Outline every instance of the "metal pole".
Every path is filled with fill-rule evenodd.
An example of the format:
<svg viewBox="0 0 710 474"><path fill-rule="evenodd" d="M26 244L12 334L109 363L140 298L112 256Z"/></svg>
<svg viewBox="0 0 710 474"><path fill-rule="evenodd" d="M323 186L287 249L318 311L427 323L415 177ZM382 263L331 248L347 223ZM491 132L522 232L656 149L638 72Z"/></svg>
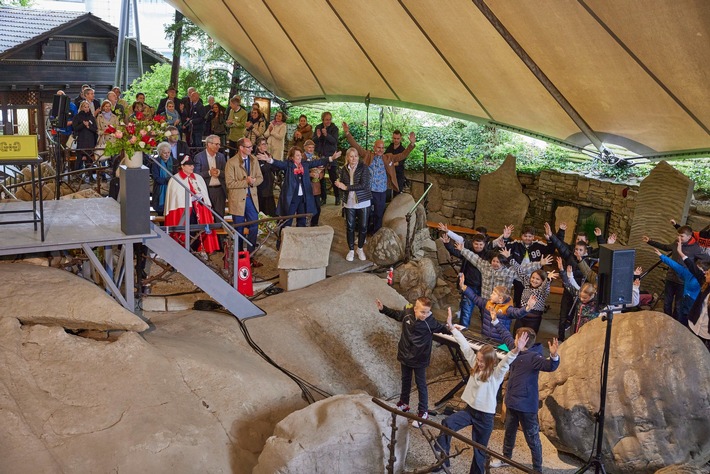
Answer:
<svg viewBox="0 0 710 474"><path fill-rule="evenodd" d="M123 91L124 85L121 81L122 76L121 74L122 70L126 35L127 31L127 10L128 0L122 0L117 48L115 72L114 79L114 85L120 87Z"/></svg>
<svg viewBox="0 0 710 474"><path fill-rule="evenodd" d="M139 21L137 0L132 0L133 4L133 8L135 28L135 37L136 43L137 57L139 77L143 76L144 72L143 68L142 55L142 46L140 38L140 34Z"/></svg>

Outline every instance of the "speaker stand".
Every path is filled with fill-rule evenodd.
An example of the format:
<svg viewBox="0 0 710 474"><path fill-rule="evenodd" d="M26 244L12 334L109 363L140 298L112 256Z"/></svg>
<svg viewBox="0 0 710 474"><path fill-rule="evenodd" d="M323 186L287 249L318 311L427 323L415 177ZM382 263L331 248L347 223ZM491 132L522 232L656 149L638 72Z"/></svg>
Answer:
<svg viewBox="0 0 710 474"><path fill-rule="evenodd" d="M596 416L595 426L596 438L592 456L587 463L578 470L575 474L580 474L589 471L593 468L596 474L602 473L607 474L602 459L603 434L607 389L609 360L613 314L613 307L606 308L606 315L601 317L608 322L607 323L602 363L602 378L600 392L600 403L599 410Z"/></svg>

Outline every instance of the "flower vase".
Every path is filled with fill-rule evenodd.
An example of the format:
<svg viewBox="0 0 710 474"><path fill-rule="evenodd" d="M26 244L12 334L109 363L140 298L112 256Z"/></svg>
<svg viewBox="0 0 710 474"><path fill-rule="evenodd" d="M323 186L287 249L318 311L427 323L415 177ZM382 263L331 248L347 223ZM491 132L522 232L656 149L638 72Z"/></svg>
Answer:
<svg viewBox="0 0 710 474"><path fill-rule="evenodd" d="M126 155L124 163L128 168L140 168L143 164L143 151L137 151L131 156Z"/></svg>

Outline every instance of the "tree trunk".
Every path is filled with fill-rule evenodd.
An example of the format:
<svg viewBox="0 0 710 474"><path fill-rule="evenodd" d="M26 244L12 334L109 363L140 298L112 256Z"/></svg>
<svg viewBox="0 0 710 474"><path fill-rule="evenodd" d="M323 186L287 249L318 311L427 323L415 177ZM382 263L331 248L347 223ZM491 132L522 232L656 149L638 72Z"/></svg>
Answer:
<svg viewBox="0 0 710 474"><path fill-rule="evenodd" d="M182 25L184 16L181 12L176 10L175 15L175 23L176 27L174 35L173 46L173 54L172 63L170 84L176 88L178 87L180 64L180 59L182 44L183 27Z"/></svg>
<svg viewBox="0 0 710 474"><path fill-rule="evenodd" d="M234 59L233 66L232 77L231 82L229 98L233 97L238 94L241 84L241 72L242 68L238 61Z"/></svg>

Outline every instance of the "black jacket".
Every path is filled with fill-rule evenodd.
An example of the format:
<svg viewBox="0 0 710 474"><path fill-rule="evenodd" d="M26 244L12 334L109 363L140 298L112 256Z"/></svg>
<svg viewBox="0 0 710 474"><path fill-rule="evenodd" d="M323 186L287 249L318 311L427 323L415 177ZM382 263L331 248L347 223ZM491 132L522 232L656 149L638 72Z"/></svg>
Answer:
<svg viewBox="0 0 710 474"><path fill-rule="evenodd" d="M340 180L340 182L348 186L348 189L343 191L344 195L343 201L347 203L348 193L352 191L356 192L357 202L364 202L372 199L371 186L371 180L369 168L362 160L360 160L355 170L353 177L353 183L350 182L350 173L346 165L340 168L338 176Z"/></svg>
<svg viewBox="0 0 710 474"><path fill-rule="evenodd" d="M427 367L430 361L433 333L443 333L450 334L446 326L440 323L430 314L425 320L417 320L414 314L413 305L408 304L403 310L399 311L384 306L380 312L398 321L402 321L402 330L400 340L398 346L398 353L397 360L401 363L409 367L416 368Z"/></svg>

